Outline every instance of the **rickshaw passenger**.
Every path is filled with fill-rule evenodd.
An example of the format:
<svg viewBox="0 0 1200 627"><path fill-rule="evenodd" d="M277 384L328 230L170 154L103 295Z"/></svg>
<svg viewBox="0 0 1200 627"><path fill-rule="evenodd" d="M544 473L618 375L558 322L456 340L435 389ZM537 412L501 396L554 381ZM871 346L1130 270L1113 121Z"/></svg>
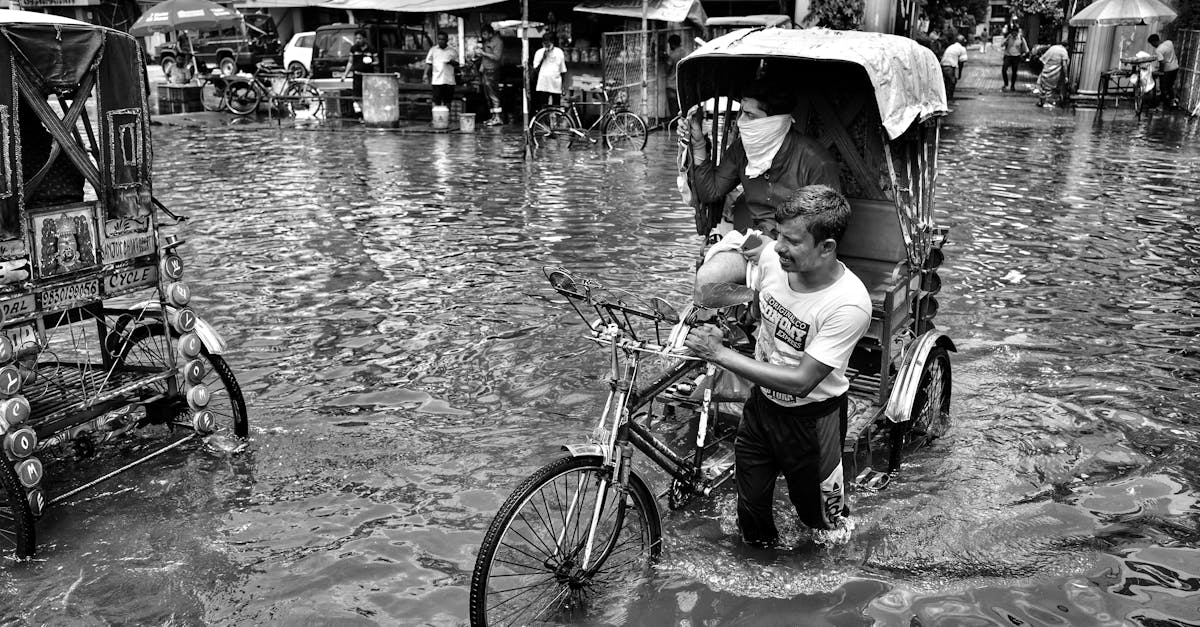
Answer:
<svg viewBox="0 0 1200 627"><path fill-rule="evenodd" d="M792 112L797 101L790 90L776 87L768 81L760 79L750 85L743 95L735 133L719 165L713 166L704 136L703 122L699 115L701 109L698 104L688 111L689 122L685 140L689 145L695 165L692 186L701 202L718 202L741 182L750 225L773 237L776 210L798 189L806 185L823 184L840 191L839 167L832 155L818 142L793 126Z"/></svg>
<svg viewBox="0 0 1200 627"><path fill-rule="evenodd" d="M853 349L869 327L872 308L869 294L862 281L837 258L838 245L846 230L851 208L842 194L824 185L801 187L776 214L779 229L777 242L762 252L759 269L747 283L759 292L757 304L761 315L754 358L724 345L722 332L711 324L693 328L684 342L697 356L756 384L744 408L735 443L735 473L738 490L738 523L744 542L771 545L779 539L772 512L775 481L781 472L787 481L789 496L802 522L815 530L841 530L823 534L828 541L849 539L841 458L848 383L846 371Z"/></svg>

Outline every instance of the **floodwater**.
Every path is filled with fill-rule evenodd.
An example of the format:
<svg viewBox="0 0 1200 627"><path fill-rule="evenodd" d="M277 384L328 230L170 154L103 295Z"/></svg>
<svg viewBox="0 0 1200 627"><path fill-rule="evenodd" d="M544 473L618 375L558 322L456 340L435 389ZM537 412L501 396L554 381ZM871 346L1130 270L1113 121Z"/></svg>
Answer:
<svg viewBox="0 0 1200 627"><path fill-rule="evenodd" d="M603 398L605 363L546 285L540 267L559 264L626 289L683 302L697 245L689 213L673 190L673 143L657 134L642 154L555 150L523 164L511 137L255 129L155 128L157 195L193 219L180 229L196 309L223 330L250 409L251 450L233 457L197 449L176 450L48 512L40 523L37 560L0 569L0 624L464 624L470 574L485 529L509 491L568 442L584 440ZM951 228L938 323L954 340L952 426L946 436L913 455L889 489L853 500L857 529L849 545L827 550L803 540L782 499L776 509L795 548L765 554L736 542L732 490L664 518L666 551L651 578L618 614L630 625L1050 625L1200 625L1200 340L1200 123L1169 115L1136 122L1126 113L1033 111L982 124L951 118L945 130L938 201L942 223Z"/></svg>

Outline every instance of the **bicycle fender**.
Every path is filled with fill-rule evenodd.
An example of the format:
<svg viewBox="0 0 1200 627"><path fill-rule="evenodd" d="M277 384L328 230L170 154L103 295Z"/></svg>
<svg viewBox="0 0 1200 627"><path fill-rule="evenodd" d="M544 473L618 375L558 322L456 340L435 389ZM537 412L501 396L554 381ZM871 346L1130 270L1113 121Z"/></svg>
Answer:
<svg viewBox="0 0 1200 627"><path fill-rule="evenodd" d="M919 337L908 349L888 399L884 414L889 421L896 423L904 422L911 419L911 411L920 380L921 375L930 354L934 348L941 347L951 352L956 352L956 348L948 336L932 329Z"/></svg>
<svg viewBox="0 0 1200 627"><path fill-rule="evenodd" d="M210 354L222 354L227 347L227 344L215 327L197 315L194 332L201 340L204 346ZM132 309L157 309L160 303L156 301L143 301L133 305ZM169 320L178 312L179 308L167 304L166 311Z"/></svg>
<svg viewBox="0 0 1200 627"><path fill-rule="evenodd" d="M578 443L574 444L567 444L562 446L562 450L566 451L573 457L600 456L598 457L607 458L606 447L598 444L590 443Z"/></svg>

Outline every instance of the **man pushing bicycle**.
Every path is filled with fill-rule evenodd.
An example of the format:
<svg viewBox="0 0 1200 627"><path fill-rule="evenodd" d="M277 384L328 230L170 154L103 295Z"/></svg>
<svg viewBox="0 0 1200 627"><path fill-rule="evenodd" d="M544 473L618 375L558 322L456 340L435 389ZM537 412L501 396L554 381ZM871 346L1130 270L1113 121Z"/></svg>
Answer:
<svg viewBox="0 0 1200 627"><path fill-rule="evenodd" d="M781 472L787 481L790 499L804 524L816 530L833 531L849 537L841 456L847 413L846 395L850 386L845 372L853 349L868 329L872 308L868 289L837 257L839 243L846 230L851 208L842 193L821 184L799 188L776 212L778 236L773 245L764 246L746 283L756 291L761 319L753 358L724 345L722 333L712 324L693 328L684 343L699 357L756 384L745 406L735 443L738 523L744 542L769 546L779 539L771 507L776 479Z"/></svg>

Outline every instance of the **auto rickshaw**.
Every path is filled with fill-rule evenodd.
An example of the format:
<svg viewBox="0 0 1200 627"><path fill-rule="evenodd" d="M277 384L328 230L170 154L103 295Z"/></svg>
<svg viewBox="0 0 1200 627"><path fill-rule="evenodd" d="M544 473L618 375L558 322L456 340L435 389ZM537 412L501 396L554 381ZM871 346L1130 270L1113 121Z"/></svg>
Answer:
<svg viewBox="0 0 1200 627"><path fill-rule="evenodd" d="M165 229L181 220L153 198L147 75L141 45L126 33L52 15L0 9L0 329L0 437L4 454L0 469L0 541L6 554L25 559L36 551L34 522L48 506L201 435L220 434L234 441L247 435L246 407L233 372L221 356L225 342L190 306L191 294L179 250L183 242ZM151 429L163 431L152 449L114 471L52 493L47 480L60 461L93 459L99 445Z"/></svg>
<svg viewBox="0 0 1200 627"><path fill-rule="evenodd" d="M940 117L948 111L939 63L931 52L910 39L884 34L807 29L754 28L738 30L702 45L678 64L680 111L703 103L717 160L729 146L735 108L748 84L766 72L797 94L794 124L828 148L839 164L841 185L852 206L848 231L838 245L840 258L869 288L874 309L869 330L855 348L849 365L850 405L844 441L843 468L847 480L865 491L883 489L901 468L902 455L946 429L950 405L950 338L934 328L946 230L935 226L933 213ZM610 369L608 397L587 442L564 445L565 454L526 477L502 505L483 539L471 580L470 611L472 625L603 623L620 619L621 609L663 549L659 499L674 510L710 493L732 475L732 443L748 387L738 384L684 350L682 340L694 324L714 321L726 329L730 347L751 353L745 311L756 295L742 285L716 284L681 311L659 297L642 297L560 268L544 269L551 286L586 323L585 337L608 350ZM724 204L694 206L701 251L733 226L723 220ZM647 466L662 470L671 480L666 491L652 491ZM684 147L680 181L692 181Z"/></svg>

